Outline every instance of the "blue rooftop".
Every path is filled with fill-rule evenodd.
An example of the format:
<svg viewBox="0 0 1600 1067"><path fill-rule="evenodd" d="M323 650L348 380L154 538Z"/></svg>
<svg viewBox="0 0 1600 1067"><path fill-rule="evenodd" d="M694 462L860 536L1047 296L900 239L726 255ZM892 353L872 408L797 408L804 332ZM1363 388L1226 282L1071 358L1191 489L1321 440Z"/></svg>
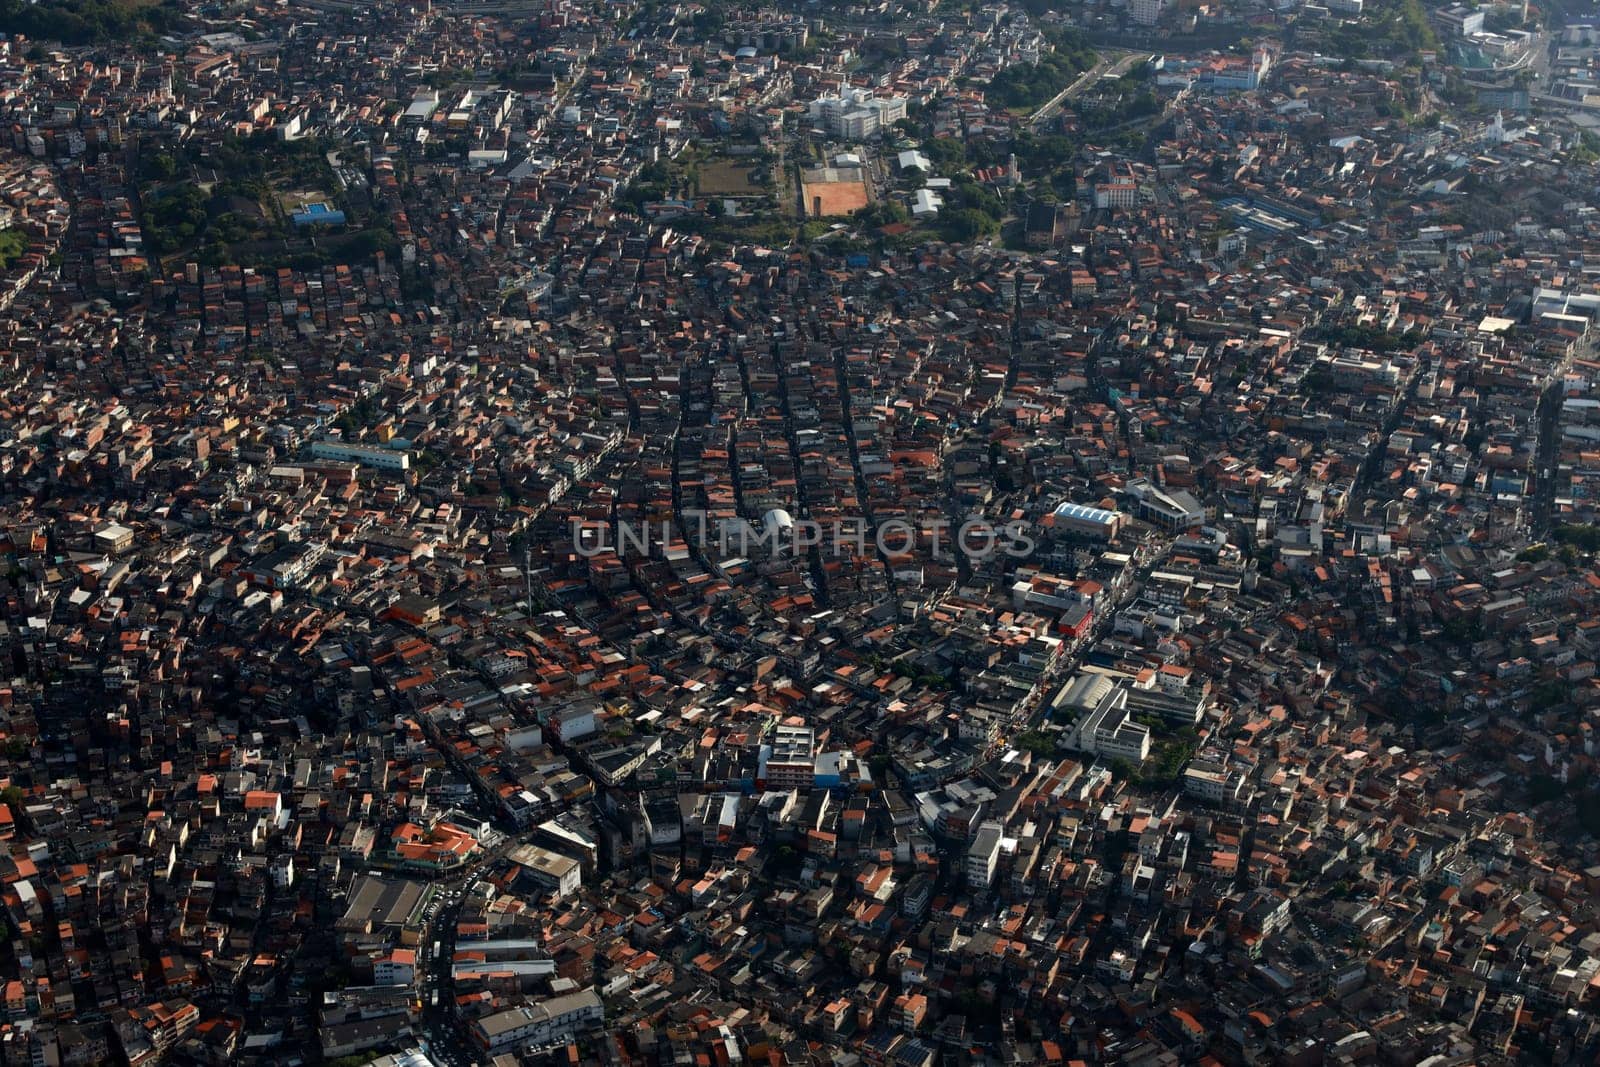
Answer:
<svg viewBox="0 0 1600 1067"><path fill-rule="evenodd" d="M343 224L346 220L345 213L334 208L326 202L314 202L305 205L291 215L291 221L297 226L316 224L327 224L332 225Z"/></svg>

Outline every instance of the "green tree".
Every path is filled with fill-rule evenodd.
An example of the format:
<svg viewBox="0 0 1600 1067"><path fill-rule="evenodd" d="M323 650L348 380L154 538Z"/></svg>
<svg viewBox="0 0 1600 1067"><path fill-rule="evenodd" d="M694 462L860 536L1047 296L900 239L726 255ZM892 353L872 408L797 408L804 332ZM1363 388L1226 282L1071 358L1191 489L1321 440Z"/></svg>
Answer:
<svg viewBox="0 0 1600 1067"><path fill-rule="evenodd" d="M164 0L150 5L132 0L51 0L47 3L36 3L31 0L0 0L0 32L44 40L57 40L70 46L110 41L126 41L163 33L177 27L182 18L182 8L178 0Z"/></svg>
<svg viewBox="0 0 1600 1067"><path fill-rule="evenodd" d="M998 226L994 218L982 211L972 208L961 208L943 213L939 216L938 230L944 239L953 243L966 243L997 232Z"/></svg>
<svg viewBox="0 0 1600 1067"><path fill-rule="evenodd" d="M1069 86L1080 74L1094 64L1095 56L1090 48L1058 48L1032 64L1020 63L1007 67L994 76L984 93L989 102L1004 108L1029 109L1040 106Z"/></svg>
<svg viewBox="0 0 1600 1067"><path fill-rule="evenodd" d="M204 230L208 221L207 198L194 183L186 183L178 187L166 190L153 199L147 199L144 205L144 238L159 256L192 245Z"/></svg>
<svg viewBox="0 0 1600 1067"><path fill-rule="evenodd" d="M1578 524L1563 524L1556 527L1553 533L1554 539L1565 545L1569 545L1587 552L1592 552L1600 547L1600 527Z"/></svg>
<svg viewBox="0 0 1600 1067"><path fill-rule="evenodd" d="M961 139L945 137L928 139L921 148L923 152L938 173L949 176L966 167L968 163L966 144Z"/></svg>
<svg viewBox="0 0 1600 1067"><path fill-rule="evenodd" d="M164 151L156 151L142 157L140 163L140 177L148 181L166 181L176 176L178 165L176 159L169 153Z"/></svg>
<svg viewBox="0 0 1600 1067"><path fill-rule="evenodd" d="M26 252L28 247L28 239L25 232L17 228L10 228L0 232L0 269L6 269Z"/></svg>
<svg viewBox="0 0 1600 1067"><path fill-rule="evenodd" d="M858 225L868 228L906 222L909 218L909 213L905 207L897 201L885 199L858 210L852 215Z"/></svg>
<svg viewBox="0 0 1600 1067"><path fill-rule="evenodd" d="M1528 790L1530 797L1535 804L1542 804L1559 798L1566 793L1566 789L1559 780L1550 775L1541 773L1532 776L1528 783Z"/></svg>
<svg viewBox="0 0 1600 1067"><path fill-rule="evenodd" d="M1012 741L1016 748L1033 754L1048 756L1054 754L1056 746L1054 740L1042 731L1032 730L1019 735Z"/></svg>

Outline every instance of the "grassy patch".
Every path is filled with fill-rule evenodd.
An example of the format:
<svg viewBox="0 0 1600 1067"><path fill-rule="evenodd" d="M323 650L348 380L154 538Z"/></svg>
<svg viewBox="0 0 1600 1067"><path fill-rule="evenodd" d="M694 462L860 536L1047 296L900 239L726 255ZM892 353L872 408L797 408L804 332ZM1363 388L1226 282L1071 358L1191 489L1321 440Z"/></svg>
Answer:
<svg viewBox="0 0 1600 1067"><path fill-rule="evenodd" d="M727 160L720 160L700 166L698 177L698 192L704 196L745 196L764 195L771 191L770 182L759 182L751 180L751 175L760 169L753 165Z"/></svg>
<svg viewBox="0 0 1600 1067"><path fill-rule="evenodd" d="M671 224L673 228L682 232L697 233L716 244L729 245L736 243L754 244L770 247L786 247L794 241L797 229L794 222L764 214L714 218L703 216L690 216L674 219Z"/></svg>

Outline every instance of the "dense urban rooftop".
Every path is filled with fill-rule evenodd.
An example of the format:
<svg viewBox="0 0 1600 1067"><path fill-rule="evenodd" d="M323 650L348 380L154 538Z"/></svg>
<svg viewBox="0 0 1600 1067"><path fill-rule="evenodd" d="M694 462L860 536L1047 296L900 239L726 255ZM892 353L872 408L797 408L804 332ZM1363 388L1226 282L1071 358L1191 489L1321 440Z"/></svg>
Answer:
<svg viewBox="0 0 1600 1067"><path fill-rule="evenodd" d="M1594 1063L1600 1042L1600 24L1571 10L1397 0L777 3L539 0L3 3L0 24L0 746L1 1065L876 1065Z"/></svg>

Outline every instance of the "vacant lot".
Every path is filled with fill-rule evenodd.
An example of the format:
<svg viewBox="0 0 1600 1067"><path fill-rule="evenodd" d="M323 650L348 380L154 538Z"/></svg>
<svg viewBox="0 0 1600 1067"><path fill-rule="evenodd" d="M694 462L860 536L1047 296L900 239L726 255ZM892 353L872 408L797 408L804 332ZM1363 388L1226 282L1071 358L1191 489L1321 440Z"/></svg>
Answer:
<svg viewBox="0 0 1600 1067"><path fill-rule="evenodd" d="M807 182L802 185L806 212L810 217L825 217L849 214L868 205L868 192L864 181Z"/></svg>
<svg viewBox="0 0 1600 1067"><path fill-rule="evenodd" d="M753 196L765 194L768 190L767 184L753 182L750 176L755 169L752 165L725 160L704 164L700 169L698 191L702 196Z"/></svg>
<svg viewBox="0 0 1600 1067"><path fill-rule="evenodd" d="M291 214L312 203L329 202L332 198L328 192L318 189L299 188L277 193L277 198L280 209L287 215Z"/></svg>

